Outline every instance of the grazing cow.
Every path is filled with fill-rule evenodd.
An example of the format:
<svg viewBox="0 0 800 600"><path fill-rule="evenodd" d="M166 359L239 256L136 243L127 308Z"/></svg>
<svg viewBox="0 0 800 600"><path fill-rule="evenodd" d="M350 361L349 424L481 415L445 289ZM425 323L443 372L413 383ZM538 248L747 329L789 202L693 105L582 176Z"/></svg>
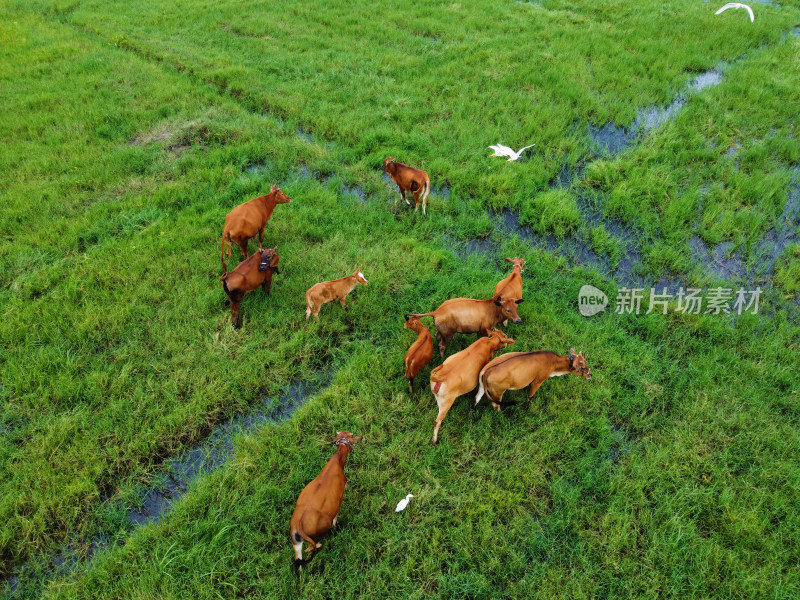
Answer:
<svg viewBox="0 0 800 600"><path fill-rule="evenodd" d="M239 306L245 294L261 286L268 295L270 291L273 273L279 273L278 267L279 257L275 249L260 249L243 261L232 271L220 277L225 292L229 299L234 327L239 328L238 314Z"/></svg>
<svg viewBox="0 0 800 600"><path fill-rule="evenodd" d="M414 393L412 385L420 370L431 360L433 353L432 337L428 328L423 325L418 317L406 315L406 320L404 328L418 332L417 340L412 344L407 353L404 360L405 370L405 376L408 380L410 393Z"/></svg>
<svg viewBox="0 0 800 600"><path fill-rule="evenodd" d="M271 190L269 194L255 198L236 207L226 216L222 239L222 258L223 274L227 273L227 266L225 262L226 243L228 244L226 256L230 257L233 243L237 244L241 249L243 259L247 257L249 239L259 235L259 248L263 247L263 235L265 226L277 204L287 203L292 200L275 185L271 185Z"/></svg>
<svg viewBox="0 0 800 600"><path fill-rule="evenodd" d="M426 213L426 202L430 189L430 180L426 171L420 170L409 166L405 164L396 162L396 158L386 158L383 163L383 170L389 174L392 179L398 186L402 198L409 206L411 205L405 194L407 190L412 193L416 202L415 212L422 203L424 216Z"/></svg>
<svg viewBox="0 0 800 600"><path fill-rule="evenodd" d="M505 260L513 264L512 271L509 276L499 282L496 286L494 292L494 298L499 297L517 299L522 299L523 295L522 282L521 274L524 268L525 260L521 258L505 258ZM503 326L507 325L507 319L503 321Z"/></svg>
<svg viewBox="0 0 800 600"><path fill-rule="evenodd" d="M474 405L477 405L484 394L491 400L493 407L499 412L503 394L509 389L521 389L530 384L527 406L540 386L546 379L571 373L590 379L592 375L581 352L576 353L571 346L569 356L560 356L551 351L517 352L508 353L494 359L483 368L479 377L479 388Z"/></svg>
<svg viewBox="0 0 800 600"><path fill-rule="evenodd" d="M434 369L431 373L431 389L436 399L439 410L435 423L433 438L434 445L438 442L438 432L443 420L457 397L473 390L478 384L478 376L484 366L489 362L496 351L501 348L514 343L513 339L507 338L501 330L485 331L486 337L482 337L465 349L447 358L443 364Z"/></svg>
<svg viewBox="0 0 800 600"><path fill-rule="evenodd" d="M346 296L359 284L367 285L368 282L358 267L352 275L342 278L318 283L311 287L306 293L307 310L306 315L307 321L312 314L318 322L318 315L322 305L338 299L341 303L342 307L346 309Z"/></svg>
<svg viewBox="0 0 800 600"><path fill-rule="evenodd" d="M463 298L452 299L444 302L439 308L432 312L412 315L418 317L433 316L437 332L436 336L442 358L448 343L455 333L481 333L496 326L504 320L510 319L517 324L521 322L516 306L524 301L520 299L498 297L485 300L478 300Z"/></svg>
<svg viewBox="0 0 800 600"><path fill-rule="evenodd" d="M295 509L290 521L290 538L296 555L295 564L300 572L303 566L309 562L322 544L317 541L333 527L335 526L343 496L346 480L343 468L354 443L362 440L362 436L353 437L350 432L338 432L333 442L337 447L335 454L331 457L319 475L303 489L297 501ZM302 547L305 540L309 545L305 552L312 555L307 559L302 559Z"/></svg>

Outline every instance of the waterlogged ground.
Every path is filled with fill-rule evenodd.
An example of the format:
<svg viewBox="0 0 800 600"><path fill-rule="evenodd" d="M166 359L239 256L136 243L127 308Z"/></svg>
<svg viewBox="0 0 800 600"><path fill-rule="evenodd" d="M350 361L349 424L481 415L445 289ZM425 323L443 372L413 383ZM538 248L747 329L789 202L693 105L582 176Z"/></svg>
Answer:
<svg viewBox="0 0 800 600"><path fill-rule="evenodd" d="M796 597L800 592L797 575L798 402L800 150L795 127L800 88L797 3L753 4L757 20L704 3L418 3L399 12L365 2L310 7L302 3L122 3L100 0L65 5L49 2L13 3L1 8L3 99L1 164L7 176L2 215L2 377L0 381L0 570L10 597L469 597ZM567 376L544 384L529 409L518 403L499 413L460 399L444 422L439 447L430 444L435 409L424 369L411 396L402 377L402 356L414 337L402 327L403 313L429 311L449 297L487 297L508 270L507 255L527 258L522 324L508 326L517 350L582 348L595 375L590 382ZM231 207L262 192L275 182L294 199L276 209L264 240L282 256L271 294L250 293L242 304L243 329L234 331L218 280L219 227ZM286 529L297 494L332 454L331 437L342 429L365 436L348 461L348 486L337 530L301 578L294 574ZM685 314L675 300L647 315L649 289L761 289L759 314ZM427 218L408 209L379 165L386 156L426 168L433 182ZM341 306L324 306L319 324L305 322L303 293L312 283L349 273L359 265L370 280ZM607 310L588 319L578 312L578 290L588 283L608 294ZM643 288L642 315L614 312L619 291ZM489 144L534 145L516 164L490 157ZM393 507L408 492L416 496L400 516ZM463 349L472 339L457 335L450 351Z"/></svg>

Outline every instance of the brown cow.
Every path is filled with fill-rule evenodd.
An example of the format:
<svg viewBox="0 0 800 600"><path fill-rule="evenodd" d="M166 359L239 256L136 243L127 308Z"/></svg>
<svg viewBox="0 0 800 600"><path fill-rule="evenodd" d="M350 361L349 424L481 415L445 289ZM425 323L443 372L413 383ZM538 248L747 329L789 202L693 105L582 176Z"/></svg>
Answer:
<svg viewBox="0 0 800 600"><path fill-rule="evenodd" d="M318 315L322 305L335 300L339 300L343 308L346 308L346 296L359 284L367 285L368 282L358 267L352 275L342 278L330 281L326 281L318 283L311 287L306 293L307 310L306 315L307 321L312 314L318 322Z"/></svg>
<svg viewBox="0 0 800 600"><path fill-rule="evenodd" d="M405 376L408 380L410 393L414 393L412 385L420 370L431 360L433 353L432 337L428 328L423 325L418 317L406 315L406 320L404 328L418 332L417 340L412 344L407 353L404 360L405 370Z"/></svg>
<svg viewBox="0 0 800 600"><path fill-rule="evenodd" d="M300 572L303 566L309 562L322 544L316 541L335 526L343 496L346 480L343 468L354 443L361 440L362 436L353 437L350 432L338 432L333 442L337 447L335 454L331 457L319 475L303 489L297 501L295 509L290 521L290 537L296 556L295 565ZM312 555L307 559L302 559L302 546L304 541L309 543L306 553Z"/></svg>
<svg viewBox="0 0 800 600"><path fill-rule="evenodd" d="M259 235L259 248L263 247L263 235L265 227L276 205L291 202L290 198L276 186L272 184L270 194L255 198L236 207L226 216L222 239L222 258L223 274L227 273L227 266L225 262L226 242L228 243L227 254L230 258L233 243L237 244L241 249L243 259L247 257L249 239Z"/></svg>
<svg viewBox="0 0 800 600"><path fill-rule="evenodd" d="M432 312L412 315L418 317L433 316L437 332L436 336L442 358L447 345L455 333L480 333L494 327L506 319L510 319L517 324L521 322L516 306L524 301L520 299L505 299L501 297L484 300L479 300L464 298L458 298L445 301L439 308Z"/></svg>
<svg viewBox="0 0 800 600"><path fill-rule="evenodd" d="M479 377L479 388L474 405L477 405L484 394L491 400L494 408L499 411L503 395L507 389L521 389L530 384L527 404L529 405L532 397L546 379L571 373L590 379L592 375L581 352L576 353L571 346L569 356L560 356L550 351L520 352L507 353L489 362L482 370Z"/></svg>
<svg viewBox="0 0 800 600"><path fill-rule="evenodd" d="M268 295L270 291L273 273L279 273L278 267L279 257L275 249L260 249L243 261L232 271L220 277L225 292L229 299L234 327L239 329L238 314L239 306L245 294L261 286Z"/></svg>
<svg viewBox="0 0 800 600"><path fill-rule="evenodd" d="M496 286L494 292L494 298L500 297L516 299L523 299L522 279L521 274L524 268L525 260L521 258L505 258L505 260L513 264L512 271L509 276L499 282ZM503 321L503 326L507 325L507 319Z"/></svg>
<svg viewBox="0 0 800 600"><path fill-rule="evenodd" d="M405 192L409 190L413 195L416 203L415 212L422 203L424 216L426 213L426 202L430 189L430 180L426 171L420 170L409 166L405 164L396 162L396 158L386 158L383 163L383 170L389 174L392 179L398 186L402 198L410 207L411 203L406 199Z"/></svg>
<svg viewBox="0 0 800 600"><path fill-rule="evenodd" d="M489 362L496 351L501 348L514 343L513 339L507 338L503 332L496 329L492 331L485 331L487 337L482 337L465 349L447 358L444 363L431 372L431 389L436 399L439 410L435 423L433 438L434 445L438 442L438 432L443 420L457 397L473 390L478 384L478 376L484 366Z"/></svg>

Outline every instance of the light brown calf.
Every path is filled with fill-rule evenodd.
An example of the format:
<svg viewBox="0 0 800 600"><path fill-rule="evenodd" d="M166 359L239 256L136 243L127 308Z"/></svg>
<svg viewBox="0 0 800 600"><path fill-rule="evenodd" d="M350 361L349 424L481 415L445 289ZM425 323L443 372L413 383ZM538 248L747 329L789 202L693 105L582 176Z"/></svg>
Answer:
<svg viewBox="0 0 800 600"><path fill-rule="evenodd" d="M318 322L318 315L322 305L335 300L339 300L343 308L346 308L346 296L359 284L367 285L368 283L359 267L352 275L339 279L317 283L306 292L306 301L307 305L306 316L307 321L312 314Z"/></svg>
<svg viewBox="0 0 800 600"><path fill-rule="evenodd" d="M478 384L478 376L484 366L489 362L496 351L501 348L514 343L513 339L507 338L501 330L485 331L487 337L482 337L465 349L447 358L443 364L433 370L431 374L431 389L436 399L439 410L434 429L433 440L434 445L438 442L438 432L442 422L457 397L473 390Z"/></svg>
<svg viewBox="0 0 800 600"><path fill-rule="evenodd" d="M226 244L228 242L227 257L231 257L231 249L233 242L241 247L242 259L247 257L249 239L259 235L259 248L263 247L263 235L265 226L277 204L287 203L292 200L275 185L271 185L271 192L267 195L257 197L234 208L226 217L222 237L222 258L223 274L227 273L227 266L225 262Z"/></svg>
<svg viewBox="0 0 800 600"><path fill-rule="evenodd" d="M592 375L581 352L577 353L571 346L569 356L560 356L551 351L517 352L508 353L494 359L481 370L479 378L479 387L475 402L476 406L484 394L492 401L492 406L499 411L503 395L507 389L517 390L530 385L527 405L529 405L532 397L546 379L571 373L590 379Z"/></svg>
<svg viewBox="0 0 800 600"><path fill-rule="evenodd" d="M279 273L278 267L279 257L275 249L260 249L239 264L232 272L225 274L221 277L223 288L230 302L233 324L235 328L239 328L238 312L241 301L245 294L261 286L268 295L270 292L273 273Z"/></svg>
<svg viewBox="0 0 800 600"><path fill-rule="evenodd" d="M412 385L420 370L431 360L433 353L432 337L428 328L423 325L418 317L406 315L406 320L404 328L418 332L417 340L412 344L407 353L404 360L405 370L405 376L408 380L409 384L409 392L413 394L413 389Z"/></svg>
<svg viewBox="0 0 800 600"><path fill-rule="evenodd" d="M515 299L523 299L522 279L521 274L524 268L525 262L522 258L505 258L505 260L513 264L512 271L509 276L499 282L495 287L494 294L495 298L501 297ZM503 326L507 325L507 319L503 321Z"/></svg>
<svg viewBox="0 0 800 600"><path fill-rule="evenodd" d="M505 260L513 264L512 270L509 276L499 282L496 286L494 292L494 298L500 297L515 299L520 299L523 297L522 278L521 274L524 269L525 264L525 260L521 258L505 258Z"/></svg>
<svg viewBox="0 0 800 600"><path fill-rule="evenodd" d="M294 565L298 567L298 571L302 570L302 566L308 563L322 544L317 541L335 525L341 504L344 490L347 481L343 468L354 443L361 440L362 436L353 437L350 432L338 432L333 442L337 447L335 454L331 457L319 475L303 489L297 501L295 509L290 521L290 537L296 556ZM309 545L305 552L312 555L307 559L302 559L302 547L305 540Z"/></svg>
<svg viewBox="0 0 800 600"><path fill-rule="evenodd" d="M412 315L418 317L433 316L437 331L436 335L441 356L444 356L446 347L452 337L456 333L481 333L492 328L508 318L517 324L521 322L516 306L524 301L520 299L506 299L501 297L484 300L478 300L463 298L452 299L444 302L439 308L432 312Z"/></svg>
<svg viewBox="0 0 800 600"><path fill-rule="evenodd" d="M426 213L426 202L430 189L430 180L426 171L420 170L409 166L405 164L396 162L396 158L386 158L383 163L383 170L387 172L395 183L397 184L402 198L409 206L411 205L405 194L407 190L413 194L415 201L415 212L422 203L424 216Z"/></svg>

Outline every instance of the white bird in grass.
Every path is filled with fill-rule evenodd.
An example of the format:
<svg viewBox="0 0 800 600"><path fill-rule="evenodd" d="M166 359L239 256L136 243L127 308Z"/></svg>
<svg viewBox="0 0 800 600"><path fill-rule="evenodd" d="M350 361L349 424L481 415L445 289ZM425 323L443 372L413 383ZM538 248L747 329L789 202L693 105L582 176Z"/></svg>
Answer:
<svg viewBox="0 0 800 600"><path fill-rule="evenodd" d="M754 14L752 10L748 5L740 3L727 3L714 14L718 15L723 12L730 8L739 9L737 8L742 8L746 9L749 14L751 22L754 22Z"/></svg>
<svg viewBox="0 0 800 600"><path fill-rule="evenodd" d="M516 152L511 148L508 147L501 144L488 146L496 152L491 156L509 156L508 161L516 161L524 151L528 148L535 146L535 144L532 144L523 148Z"/></svg>
<svg viewBox="0 0 800 600"><path fill-rule="evenodd" d="M395 511L396 512L400 512L404 510L407 506L409 502L410 498L415 497L411 494L408 494L405 499L401 500L397 505Z"/></svg>

